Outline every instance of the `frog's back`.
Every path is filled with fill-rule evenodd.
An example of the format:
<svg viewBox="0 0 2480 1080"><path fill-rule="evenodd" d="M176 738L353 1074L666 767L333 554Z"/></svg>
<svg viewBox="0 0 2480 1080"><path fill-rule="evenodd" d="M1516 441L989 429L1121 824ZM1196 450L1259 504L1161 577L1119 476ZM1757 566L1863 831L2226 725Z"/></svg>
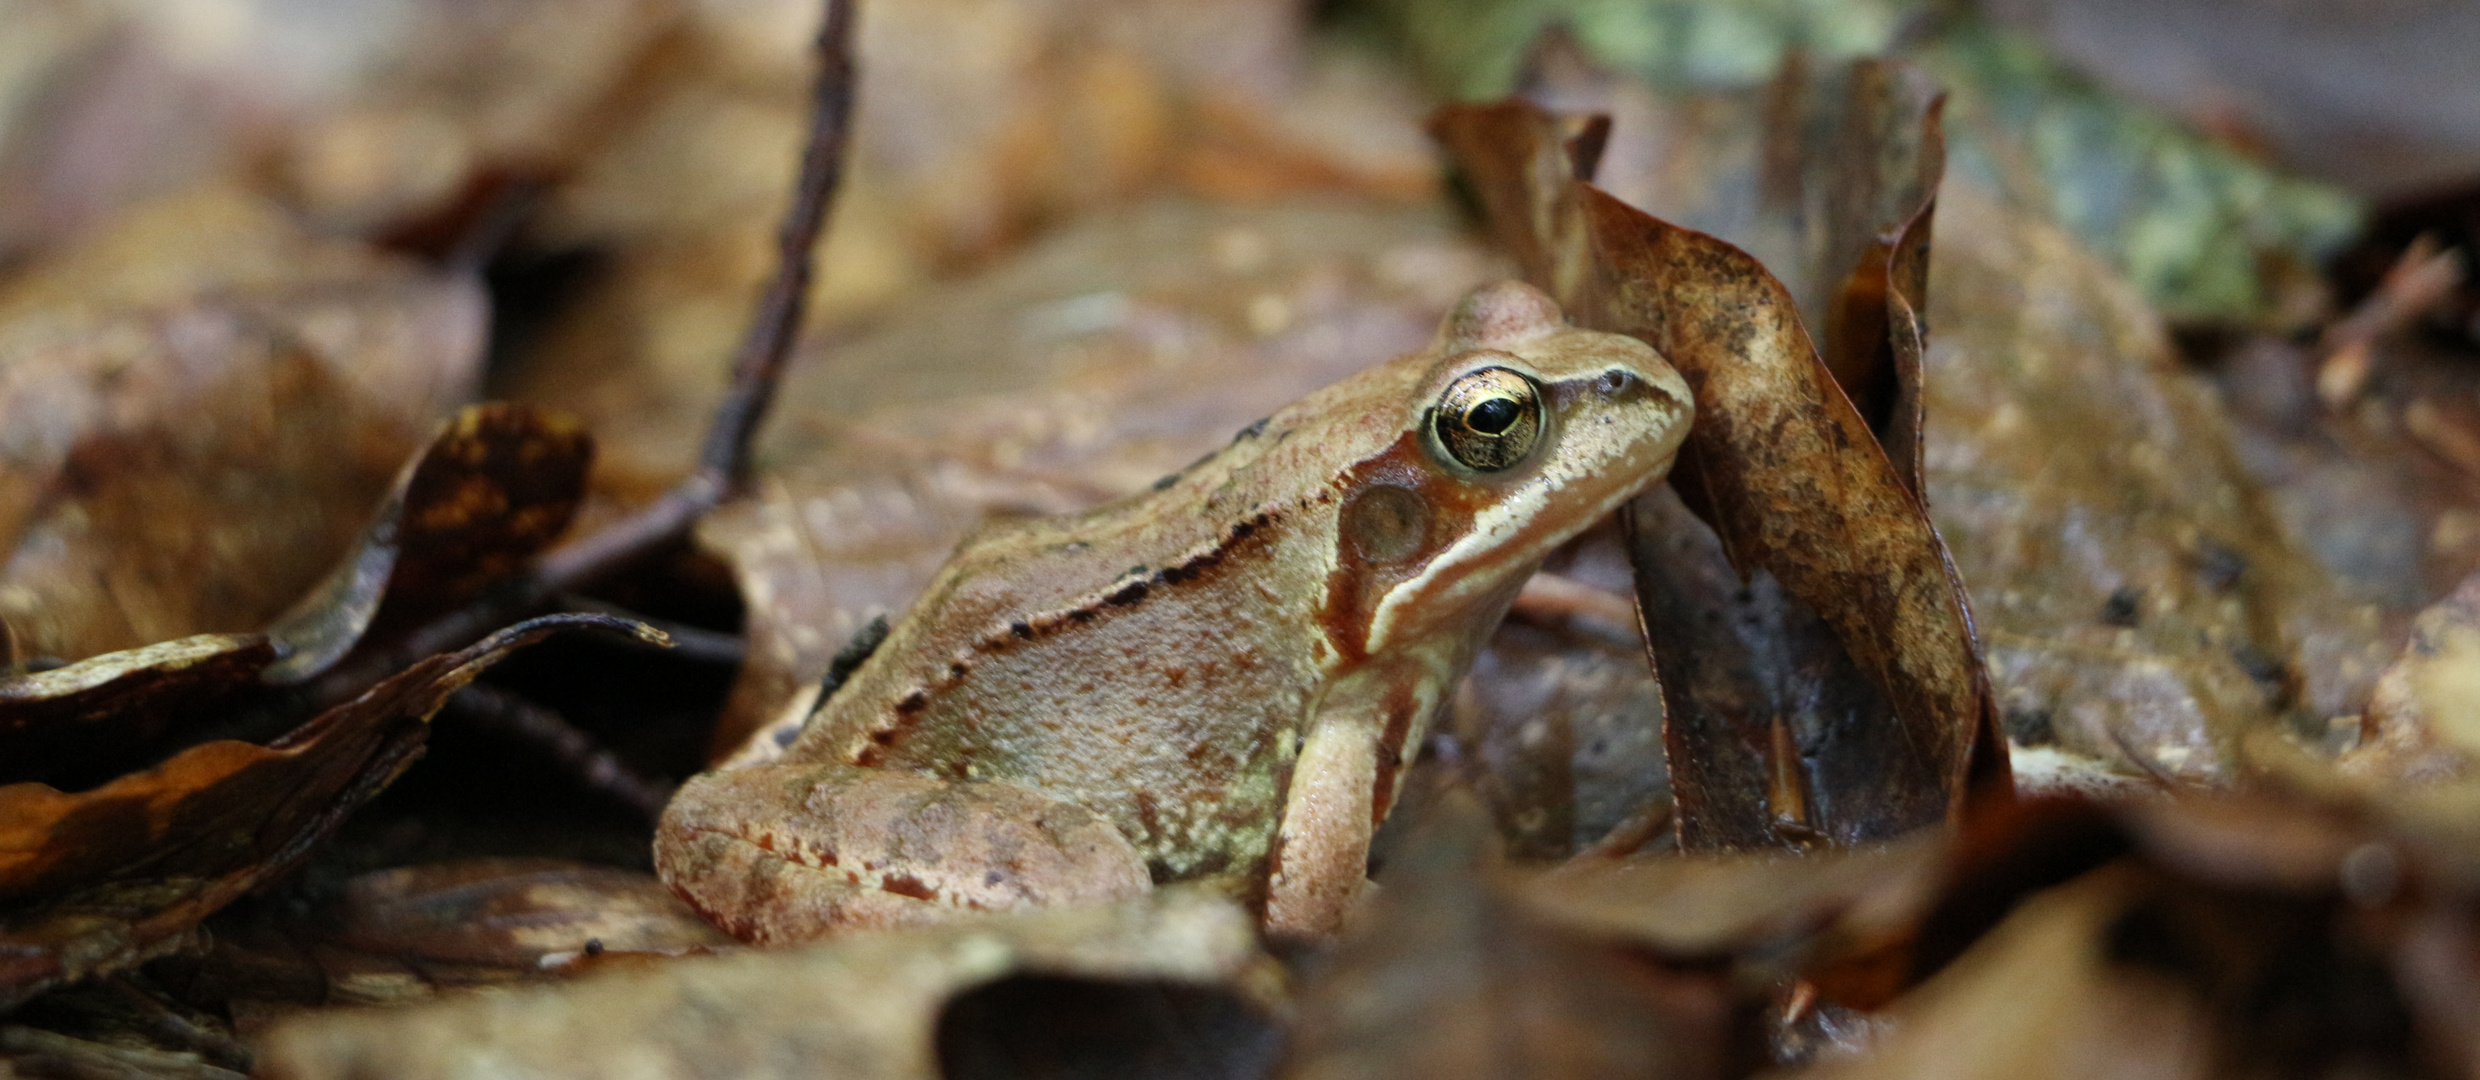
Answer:
<svg viewBox="0 0 2480 1080"><path fill-rule="evenodd" d="M1309 519L1333 516L1333 492L1322 474L1288 486L1273 479L1294 469L1280 415L1150 492L1070 517L994 523L965 541L921 600L810 726L793 755L1025 784L1103 813L1129 837L1162 880L1247 871L1268 845L1299 728L1317 695L1327 658L1311 627L1324 596L1328 563L1311 538L1332 534Z"/></svg>

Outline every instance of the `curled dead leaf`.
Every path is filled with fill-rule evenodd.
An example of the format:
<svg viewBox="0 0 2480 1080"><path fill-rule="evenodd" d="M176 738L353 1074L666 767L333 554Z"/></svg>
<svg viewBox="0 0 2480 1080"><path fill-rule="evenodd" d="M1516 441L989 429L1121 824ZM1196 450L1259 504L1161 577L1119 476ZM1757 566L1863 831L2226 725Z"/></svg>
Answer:
<svg viewBox="0 0 2480 1080"><path fill-rule="evenodd" d="M360 641L388 599L388 622L398 626L418 624L519 570L565 530L581 501L593 451L592 438L563 415L522 405L489 403L467 407L443 424L431 443L406 465L356 550L267 631L283 655L264 674L272 684L299 683L322 673Z"/></svg>
<svg viewBox="0 0 2480 1080"><path fill-rule="evenodd" d="M1785 286L1747 254L1717 239L1654 219L1578 178L1599 151L1596 129L1513 102L1444 109L1432 127L1476 183L1491 219L1534 281L1545 284L1582 325L1633 334L1653 345L1690 380L1701 411L1672 480L1713 526L1729 565L1745 575L1763 567L1816 616L1887 705L1895 722L1839 748L1819 773L1843 769L1870 778L1870 804L1821 828L1804 801L1794 824L1836 837L1882 835L1954 816L1974 786L2005 784L2005 754L1964 595L1926 512L1822 361ZM1693 827L1685 798L1695 754L1673 742L1674 782L1682 793L1682 836L1711 844L1776 842L1773 820L1741 821L1713 834ZM1849 786L1821 784L1817 776L1780 778L1756 777L1772 818L1785 817L1781 794L1803 785L1832 794ZM1766 758L1782 758L1764 717L1733 719L1729 738L1767 740ZM1698 642L1654 643L1657 665ZM1677 725L1679 698L1666 686Z"/></svg>
<svg viewBox="0 0 2480 1080"><path fill-rule="evenodd" d="M132 650L107 654L48 671L0 678L0 785L37 779L73 791L103 778L95 774L165 735L188 731L223 708L233 696L254 683L275 654L271 645L260 635L199 635Z"/></svg>
<svg viewBox="0 0 2480 1080"><path fill-rule="evenodd" d="M195 746L154 767L75 794L36 781L0 786L0 1010L54 985L116 971L172 949L207 915L292 866L358 806L387 785L418 753L427 732L425 721L453 693L507 654L562 628L596 626L661 638L639 624L603 615L550 615L509 627L464 650L430 657L263 746L226 740Z"/></svg>

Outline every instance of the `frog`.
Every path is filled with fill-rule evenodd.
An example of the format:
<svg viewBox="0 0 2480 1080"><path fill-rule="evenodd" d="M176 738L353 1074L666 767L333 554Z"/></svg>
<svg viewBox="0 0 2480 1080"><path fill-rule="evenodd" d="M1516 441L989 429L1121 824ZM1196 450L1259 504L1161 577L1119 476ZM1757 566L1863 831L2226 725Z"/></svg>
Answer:
<svg viewBox="0 0 2480 1080"><path fill-rule="evenodd" d="M1549 553L1663 478L1695 415L1688 384L1652 347L1633 337L1573 327L1549 295L1518 281L1476 287L1452 306L1426 348L1376 365L1287 406L1148 489L1069 516L991 521L962 541L917 601L817 704L784 747L689 779L666 807L655 833L654 864L668 887L708 919L745 942L777 944L981 912L1125 900L1171 885L1221 890L1252 909L1270 936L1318 940L1340 931L1366 889L1372 838L1402 794L1412 756L1521 587Z"/></svg>

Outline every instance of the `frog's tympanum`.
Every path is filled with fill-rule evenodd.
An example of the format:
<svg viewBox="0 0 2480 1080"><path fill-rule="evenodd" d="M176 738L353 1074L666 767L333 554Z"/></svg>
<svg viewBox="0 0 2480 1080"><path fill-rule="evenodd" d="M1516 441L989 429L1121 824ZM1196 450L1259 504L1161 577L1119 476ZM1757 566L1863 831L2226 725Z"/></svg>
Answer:
<svg viewBox="0 0 2480 1080"><path fill-rule="evenodd" d="M1548 552L1663 476L1692 418L1686 384L1651 348L1631 338L1569 328L1546 295L1504 282L1470 293L1448 317L1432 345L1327 388L1242 431L1232 443L1144 492L1072 517L992 523L964 542L914 606L772 763L708 773L688 782L666 812L656 837L655 864L671 887L722 927L751 942L794 941L844 927L903 923L955 911L1108 901L1171 882L1210 881L1261 907L1270 932L1321 935L1337 928L1364 881L1369 846L1432 719L1525 580Z"/></svg>

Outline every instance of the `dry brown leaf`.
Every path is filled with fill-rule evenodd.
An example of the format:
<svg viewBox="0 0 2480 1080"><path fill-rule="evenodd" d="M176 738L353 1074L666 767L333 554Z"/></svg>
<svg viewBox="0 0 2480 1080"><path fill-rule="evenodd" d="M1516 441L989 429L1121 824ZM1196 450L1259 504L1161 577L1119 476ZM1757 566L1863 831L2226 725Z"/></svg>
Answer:
<svg viewBox="0 0 2480 1080"><path fill-rule="evenodd" d="M6 1062L19 1076L59 1076L106 1077L122 1080L245 1080L247 1074L204 1061L197 1054L130 1046L112 1042L86 1040L26 1026L0 1025L0 1062Z"/></svg>
<svg viewBox="0 0 2480 1080"><path fill-rule="evenodd" d="M49 987L122 969L173 949L207 915L287 869L413 760L427 733L425 722L446 698L505 655L564 627L590 625L654 634L626 620L590 614L542 617L504 630L462 651L430 657L264 746L227 740L195 746L152 768L73 794L34 781L0 787L0 952L0 1008L8 1008Z"/></svg>
<svg viewBox="0 0 2480 1080"><path fill-rule="evenodd" d="M466 394L481 356L485 300L471 278L439 275L357 246L309 237L264 204L209 192L145 209L77 248L29 267L0 297L0 551L0 608L26 654L76 659L204 632L255 629L285 610L346 550L402 463L423 441L437 416Z"/></svg>
<svg viewBox="0 0 2480 1080"><path fill-rule="evenodd" d="M577 170L638 92L634 84L682 18L675 0L530 0L526 3L479 4L415 0L405 3L361 5L360 16L310 28L273 11L235 13L231 51L213 58L217 76L249 86L253 53L281 43L304 55L293 62L329 65L328 75L290 109L267 155L274 189L324 229L363 235L388 234L400 244L446 254L513 183L539 183ZM372 26L387 26L385 39L374 40Z"/></svg>
<svg viewBox="0 0 2480 1080"><path fill-rule="evenodd" d="M367 235L388 230L404 241L442 253L509 182L555 175L588 149L625 81L679 15L674 0L530 0L526 3L471 4L425 0L345 0L306 20L297 12L246 5L207 12L175 5L123 5L82 0L33 0L11 7L11 33L0 48L0 253L15 257L94 225L143 200L204 183L242 183L279 197L329 230Z"/></svg>
<svg viewBox="0 0 2480 1080"><path fill-rule="evenodd" d="M147 17L166 10L155 6L131 8L79 0L28 0L9 9L10 32L0 45L0 144L0 263L9 263L95 224L127 205L186 187L203 177L241 164L232 141L243 118L237 100L168 53L163 35L146 32Z"/></svg>
<svg viewBox="0 0 2480 1080"><path fill-rule="evenodd" d="M1888 1013L1888 1029L1856 1058L1830 1062L1803 1075L1843 1078L1946 1076L1969 1078L2174 1078L2224 1075L2212 1069L2212 1032L2199 1004L2167 977L2110 964L2101 943L2128 904L2126 874L2103 873L2032 898L1965 958Z"/></svg>
<svg viewBox="0 0 2480 1080"><path fill-rule="evenodd" d="M236 711L233 702L259 681L292 682L317 673L357 641L385 595L395 595L420 618L505 575L558 535L581 494L589 442L565 422L518 407L477 405L460 414L406 470L363 547L268 635L202 635L104 655L51 671L0 680L0 778L0 783L40 780L68 791L92 787L142 761L161 758L160 743L195 744Z"/></svg>
<svg viewBox="0 0 2480 1080"><path fill-rule="evenodd" d="M731 946L733 940L701 919L650 874L549 859L477 858L372 872L350 880L323 919L332 921L331 942L435 974L444 966L497 969L509 976L537 976L547 967L590 954L635 952L674 953Z"/></svg>
<svg viewBox="0 0 2480 1080"><path fill-rule="evenodd" d="M534 1076L809 1077L825 1066L846 1077L927 1080L940 1074L941 1012L968 990L1014 976L1044 975L1084 980L1150 980L1196 988L1235 987L1239 1005L1257 1001L1271 971L1256 943L1253 918L1229 902L1190 891L1166 890L1125 905L966 920L921 930L850 936L800 949L690 959L618 971L565 985L450 1000L390 1011L329 1010L292 1019L261 1040L261 1073L296 1080L367 1075L468 1076L476 1069L521 1070ZM1105 1017L1085 1016L1074 1022L1114 1030ZM1178 1028L1154 1037L1178 1039Z"/></svg>
<svg viewBox="0 0 2480 1080"><path fill-rule="evenodd" d="M2357 712L2381 663L2390 620L2421 600L2391 600L2420 569L2393 566L2410 530L2433 532L2447 564L2480 554L2463 514L2403 512L2401 438L2377 439L2379 465L2333 460L2332 439L2308 431L2304 447L2247 448L2258 477L2281 486L2268 503L2231 454L2232 434L2217 404L2181 369L2162 323L2118 276L2058 229L2006 209L1968 183L1943 189L1927 306L1939 316L1936 340L1926 341L1922 454L1926 501L1973 593L2004 725L2020 743L2060 749L2077 770L2112 760L2123 773L2225 778L2238 735L2287 720L2332 746L2325 723ZM1841 169L1839 152L1784 154L1775 135L1786 92L1676 92L1598 72L1572 58L1542 66L1533 91L1567 109L1609 109L1618 121L1601 156L1598 184L1658 216L1732 240L1787 276L1809 327L1837 325L1810 309L1811 271L1826 243L1810 234L1832 206L1820 200L1786 222L1763 214L1775 178ZM2278 396L2297 371L2234 363L2224 382L2238 396ZM1901 432L1880 426L1881 437L1902 465Z"/></svg>
<svg viewBox="0 0 2480 1080"><path fill-rule="evenodd" d="M314 677L345 655L364 635L384 609L389 627L411 626L442 613L521 569L565 531L583 496L594 447L591 437L565 416L519 405L486 404L467 407L444 423L430 445L405 466L358 547L268 631L284 656L266 672L270 682L295 683Z"/></svg>
<svg viewBox="0 0 2480 1080"><path fill-rule="evenodd" d="M1597 937L1536 917L1506 889L1487 815L1462 793L1450 793L1426 807L1406 807L1425 819L1387 869L1385 890L1359 918L1333 953L1306 966L1285 1077L1295 1080L1338 1078L1638 1077L1699 1078L1726 1076L1732 990L1721 971L1663 967Z"/></svg>
<svg viewBox="0 0 2480 1080"><path fill-rule="evenodd" d="M1835 936L1863 935L1918 918L1937 882L1938 860L1946 854L1944 846L1926 834L1885 846L1799 854L1771 852L1724 855L1661 855L1619 859L1583 858L1520 880L1518 896L1534 916L1579 933L1625 941L1679 961L1724 960L1752 955L1771 960L1779 951L1809 948L1829 927Z"/></svg>
<svg viewBox="0 0 2480 1080"><path fill-rule="evenodd" d="M113 768L160 737L185 733L224 709L232 698L254 684L276 653L263 636L253 635L200 635L98 657L45 672L0 678L0 785L37 779L72 791L114 774Z"/></svg>
<svg viewBox="0 0 2480 1080"><path fill-rule="evenodd" d="M1407 76L1354 50L1305 49L1298 6L1261 0L912 0L859 19L860 90L848 170L813 291L821 322L847 327L960 270L985 269L1066 221L1121 212L1173 188L1241 204L1315 196L1426 200L1436 195L1435 153L1413 130L1423 104ZM612 474L597 480L598 493L637 496L686 469L724 380L720 371L769 267L775 227L802 131L814 4L690 4L681 29L605 146L573 182L554 190L525 242L558 252L591 251L598 260L501 395L575 410L609 438Z"/></svg>
<svg viewBox="0 0 2480 1080"><path fill-rule="evenodd" d="M1924 511L1817 355L1784 287L1746 254L1716 239L1657 221L1578 179L1598 155L1599 134L1571 142L1580 128L1525 104L1451 107L1436 122L1441 137L1474 178L1493 222L1533 279L1550 287L1581 324L1643 337L1689 377L1701 410L1673 482L1700 495L1734 568L1764 567L1814 611L1893 711L1898 730L1865 727L1837 749L1870 783L1797 781L1850 802L1819 807L1785 797L1790 784L1767 775L1769 816L1709 830L1691 823L1683 765L1708 742L1769 738L1770 760L1789 758L1787 738L1747 723L1672 744L1673 780L1683 805L1681 836L1701 844L1767 843L1775 838L1774 821L1799 812L1790 824L1841 838L1879 836L1952 816L1974 782L2004 777L2005 758L1961 591ZM1656 642L1656 663L1679 653ZM1829 761L1819 770L1831 777L1845 762Z"/></svg>
<svg viewBox="0 0 2480 1080"><path fill-rule="evenodd" d="M542 968L546 959L573 959L588 952L675 952L729 946L732 940L701 920L649 874L549 859L480 858L373 872L349 881L327 917L334 919L333 941L367 952L421 961L525 970Z"/></svg>

